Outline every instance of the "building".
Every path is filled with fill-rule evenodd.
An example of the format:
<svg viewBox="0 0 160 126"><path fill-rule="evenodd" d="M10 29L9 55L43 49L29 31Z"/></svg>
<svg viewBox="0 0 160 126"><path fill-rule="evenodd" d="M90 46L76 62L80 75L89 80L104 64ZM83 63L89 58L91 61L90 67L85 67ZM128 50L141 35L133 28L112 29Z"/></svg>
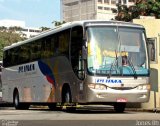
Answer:
<svg viewBox="0 0 160 126"><path fill-rule="evenodd" d="M117 8L116 4L119 3L128 6L134 5L134 0L61 0L61 16L62 20L67 22L81 20L88 20L92 19L107 20L114 19L116 15L116 14L112 12L112 9L117 9Z"/></svg>
<svg viewBox="0 0 160 126"><path fill-rule="evenodd" d="M24 37L29 38L33 37L37 35L41 32L42 32L42 30L38 28L28 27L24 27L24 29L23 27L21 31L18 32L21 32Z"/></svg>
<svg viewBox="0 0 160 126"><path fill-rule="evenodd" d="M147 45L148 45L149 54L150 64L150 77L151 88L150 101L148 103L142 104L142 107L147 109L151 109L155 108L160 109L160 27L160 19L154 19L150 17L149 18L139 19L134 19L133 22L139 24L143 25L144 26L146 30L146 34L148 39Z"/></svg>
<svg viewBox="0 0 160 126"><path fill-rule="evenodd" d="M7 27L5 28L16 27L21 29L17 29L17 31L16 32L21 34L23 36L27 38L28 38L38 35L42 30L39 28L26 27L25 22L24 21L14 20L0 20L0 27Z"/></svg>

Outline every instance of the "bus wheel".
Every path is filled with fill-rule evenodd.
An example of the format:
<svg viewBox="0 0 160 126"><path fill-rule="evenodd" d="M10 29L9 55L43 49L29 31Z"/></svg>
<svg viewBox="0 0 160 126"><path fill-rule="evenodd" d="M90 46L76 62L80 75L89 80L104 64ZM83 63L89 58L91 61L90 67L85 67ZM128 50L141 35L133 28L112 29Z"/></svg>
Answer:
<svg viewBox="0 0 160 126"><path fill-rule="evenodd" d="M70 89L66 89L63 93L63 97L62 102L63 102L63 106L67 112L74 112L76 110L76 106L72 103L72 98Z"/></svg>
<svg viewBox="0 0 160 126"><path fill-rule="evenodd" d="M30 104L29 106L29 104L24 104L20 103L19 96L19 94L17 90L14 94L13 101L14 105L17 110L29 109Z"/></svg>
<svg viewBox="0 0 160 126"><path fill-rule="evenodd" d="M118 113L123 113L125 109L126 105L126 103L115 103L114 106L114 110Z"/></svg>

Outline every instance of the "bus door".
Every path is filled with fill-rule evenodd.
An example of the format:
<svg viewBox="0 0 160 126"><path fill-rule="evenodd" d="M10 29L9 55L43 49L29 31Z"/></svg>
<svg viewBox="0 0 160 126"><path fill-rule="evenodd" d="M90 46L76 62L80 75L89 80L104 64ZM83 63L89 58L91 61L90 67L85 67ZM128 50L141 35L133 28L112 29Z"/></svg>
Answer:
<svg viewBox="0 0 160 126"><path fill-rule="evenodd" d="M82 57L82 53L83 39L83 27L81 26L75 26L77 27L73 27L71 33L71 46L70 50L71 58L70 56L73 72L74 70L74 74L77 76L76 81L76 82L75 83L75 78L74 81L75 84L76 83L76 86L74 89L78 89L77 90L75 93L78 91L82 90L82 85L84 77L84 62Z"/></svg>

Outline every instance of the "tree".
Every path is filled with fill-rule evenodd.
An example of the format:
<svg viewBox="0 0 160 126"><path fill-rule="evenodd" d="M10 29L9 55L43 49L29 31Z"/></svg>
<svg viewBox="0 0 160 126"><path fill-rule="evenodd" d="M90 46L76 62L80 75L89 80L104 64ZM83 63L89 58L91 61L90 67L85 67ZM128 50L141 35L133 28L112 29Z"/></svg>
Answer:
<svg viewBox="0 0 160 126"><path fill-rule="evenodd" d="M0 27L0 60L2 60L3 53L2 49L6 46L8 46L12 44L13 43L20 41L27 39L23 37L22 38L21 34L19 34L15 32L15 27L14 29L12 28L8 28L8 29L5 27Z"/></svg>
<svg viewBox="0 0 160 126"><path fill-rule="evenodd" d="M64 21L60 22L61 21L55 21L51 22L56 26L59 26L67 22Z"/></svg>
<svg viewBox="0 0 160 126"><path fill-rule="evenodd" d="M117 16L115 18L116 20L125 21L131 21L135 18L138 18L140 16L155 16L155 18L160 18L160 1L158 0L135 0L135 5L133 6L128 7L125 5L123 5L117 4ZM116 12L115 10L112 12Z"/></svg>
<svg viewBox="0 0 160 126"><path fill-rule="evenodd" d="M51 28L45 27L42 26L41 29L43 31L49 30Z"/></svg>
<svg viewBox="0 0 160 126"><path fill-rule="evenodd" d="M0 29L1 33L2 32L7 30L7 27L1 26Z"/></svg>
<svg viewBox="0 0 160 126"><path fill-rule="evenodd" d="M118 4L117 6L118 10L118 15L114 18L117 20L122 21L126 21L127 22L131 20L131 16L129 12L129 7L128 9L126 5L122 5Z"/></svg>
<svg viewBox="0 0 160 126"><path fill-rule="evenodd" d="M9 27L8 31L12 32L21 31L22 31L22 28L21 27L13 26L14 27Z"/></svg>

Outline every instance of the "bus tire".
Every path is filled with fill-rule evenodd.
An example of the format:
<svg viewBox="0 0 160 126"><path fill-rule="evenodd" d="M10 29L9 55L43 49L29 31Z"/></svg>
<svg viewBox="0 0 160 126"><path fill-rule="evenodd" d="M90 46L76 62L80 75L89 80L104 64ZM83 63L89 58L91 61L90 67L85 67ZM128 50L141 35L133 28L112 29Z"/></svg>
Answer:
<svg viewBox="0 0 160 126"><path fill-rule="evenodd" d="M63 92L62 101L64 108L65 106L65 111L70 112L74 112L76 110L76 106L74 105L73 105L72 101L72 97L71 92L69 88L65 89Z"/></svg>
<svg viewBox="0 0 160 126"><path fill-rule="evenodd" d="M126 103L116 103L115 102L114 107L115 112L119 113L123 113L125 109L126 105Z"/></svg>
<svg viewBox="0 0 160 126"><path fill-rule="evenodd" d="M15 109L20 110L30 109L29 108L30 105L28 104L24 104L20 103L19 96L19 95L18 91L15 91L14 94L13 98L13 102Z"/></svg>

